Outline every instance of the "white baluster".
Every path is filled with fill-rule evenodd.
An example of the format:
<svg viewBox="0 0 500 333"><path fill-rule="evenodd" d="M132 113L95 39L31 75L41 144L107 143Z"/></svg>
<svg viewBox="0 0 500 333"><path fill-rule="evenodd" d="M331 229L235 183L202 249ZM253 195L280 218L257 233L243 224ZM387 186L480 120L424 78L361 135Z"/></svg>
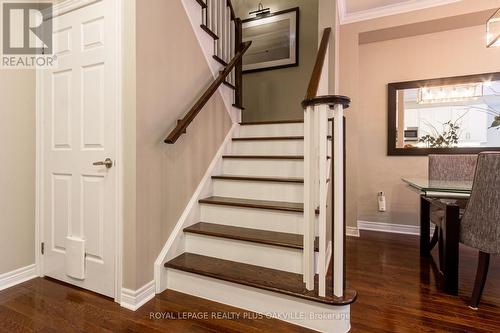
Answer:
<svg viewBox="0 0 500 333"><path fill-rule="evenodd" d="M223 44L221 39L222 37L223 28L223 24L224 20L223 19L224 15L224 11L226 0L216 0L217 2L217 33L215 33L219 36L219 40L217 40L217 56L221 58L222 59L223 58L222 54Z"/></svg>
<svg viewBox="0 0 500 333"><path fill-rule="evenodd" d="M333 250L334 260L334 268L333 290L336 297L343 297L344 271L344 228L344 168L343 164L344 154L343 137L344 129L343 118L344 114L342 105L338 104L334 109L333 139L334 153L333 159L334 177L333 189L334 201L334 214L333 218L334 230Z"/></svg>
<svg viewBox="0 0 500 333"><path fill-rule="evenodd" d="M328 266L326 253L327 249L327 209L328 187L327 179L328 165L327 153L328 139L328 105L322 105L317 108L319 130L317 131L318 135L319 177L319 205L320 209L319 220L319 251L318 262L319 284L319 296L326 297L326 277Z"/></svg>

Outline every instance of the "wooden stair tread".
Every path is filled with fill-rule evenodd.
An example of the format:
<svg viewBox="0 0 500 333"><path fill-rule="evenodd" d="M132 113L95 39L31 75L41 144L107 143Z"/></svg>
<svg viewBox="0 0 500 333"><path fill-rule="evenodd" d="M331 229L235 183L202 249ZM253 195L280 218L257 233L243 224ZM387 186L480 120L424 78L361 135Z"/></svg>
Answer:
<svg viewBox="0 0 500 333"><path fill-rule="evenodd" d="M220 63L221 65L226 66L229 64L217 55L213 55L213 59Z"/></svg>
<svg viewBox="0 0 500 333"><path fill-rule="evenodd" d="M242 137L234 138L231 140L236 141L299 141L304 140L304 136L265 136L261 137ZM328 136L328 139L331 140L331 136Z"/></svg>
<svg viewBox="0 0 500 333"><path fill-rule="evenodd" d="M304 140L304 136L269 136L267 137L244 137L234 138L231 140L236 141L273 141L284 140Z"/></svg>
<svg viewBox="0 0 500 333"><path fill-rule="evenodd" d="M305 156L291 155L225 155L224 154L223 159L266 159L285 160L303 160Z"/></svg>
<svg viewBox="0 0 500 333"><path fill-rule="evenodd" d="M207 4L205 3L201 0L196 0L197 3L203 8L207 8Z"/></svg>
<svg viewBox="0 0 500 333"><path fill-rule="evenodd" d="M204 204L208 204L225 206L229 206L250 208L261 209L274 210L296 212L303 213L304 209L303 207L303 203L286 202L276 201L259 200L238 198L222 197L214 196L199 200L199 203ZM319 209L316 209L316 214L319 214Z"/></svg>
<svg viewBox="0 0 500 333"><path fill-rule="evenodd" d="M245 126L254 125L258 125L277 124L289 124L298 123L302 123L305 121L302 119L299 119L295 120L287 120L267 121L258 121L244 122L240 122L240 125Z"/></svg>
<svg viewBox="0 0 500 333"><path fill-rule="evenodd" d="M209 27L204 24L201 24L200 27L215 40L218 40L219 38L219 36L212 31Z"/></svg>
<svg viewBox="0 0 500 333"><path fill-rule="evenodd" d="M303 235L254 229L239 227L210 223L201 222L186 228L185 227L184 232L204 235L229 239L251 242L261 244L277 246L303 250ZM316 236L315 245L315 251L319 251L319 240Z"/></svg>
<svg viewBox="0 0 500 333"><path fill-rule="evenodd" d="M212 179L227 180L238 180L247 181L270 182L276 182L295 183L299 183L303 184L305 179L301 178L289 177L290 178L280 177L269 177L261 176L257 177L253 176L246 176L224 175L219 175L217 176L212 176Z"/></svg>
<svg viewBox="0 0 500 333"><path fill-rule="evenodd" d="M164 264L166 268L174 269L196 274L221 280L283 294L321 303L332 305L348 305L355 301L356 295L355 291L346 290L345 294L343 298L338 298L333 296L319 297L317 293L317 280L315 291L308 291L304 286L302 275L258 266L210 257L189 253L185 253ZM327 295L332 295L331 287L331 283L327 283Z"/></svg>

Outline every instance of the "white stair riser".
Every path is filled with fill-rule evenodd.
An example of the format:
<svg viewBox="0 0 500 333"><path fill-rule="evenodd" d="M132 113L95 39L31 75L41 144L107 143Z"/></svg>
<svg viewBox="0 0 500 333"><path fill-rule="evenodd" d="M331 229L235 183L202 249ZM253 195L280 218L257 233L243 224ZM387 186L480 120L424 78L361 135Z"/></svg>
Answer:
<svg viewBox="0 0 500 333"><path fill-rule="evenodd" d="M304 155L304 140L267 140L265 141L234 141L232 145L232 154L235 155Z"/></svg>
<svg viewBox="0 0 500 333"><path fill-rule="evenodd" d="M201 221L203 222L234 226L255 229L281 232L297 234L303 234L303 213L281 211L249 208L201 204ZM319 224L316 220L316 226Z"/></svg>
<svg viewBox="0 0 500 333"><path fill-rule="evenodd" d="M254 243L217 237L186 233L186 252L227 260L285 271L302 274L302 250Z"/></svg>
<svg viewBox="0 0 500 333"><path fill-rule="evenodd" d="M223 174L232 175L255 176L289 177L304 177L304 164L303 160L282 160L260 159L223 159Z"/></svg>
<svg viewBox="0 0 500 333"><path fill-rule="evenodd" d="M281 136L303 136L304 132L304 123L289 123L287 124L274 124L252 125L240 126L240 137L258 137Z"/></svg>
<svg viewBox="0 0 500 333"><path fill-rule="evenodd" d="M331 333L344 333L350 331L350 306L332 306L316 302L313 302L290 296L224 281L167 268L167 288L173 290L228 305L263 314L282 314L279 319L320 332ZM318 314L323 319L317 319ZM305 314L303 316L292 314ZM316 315L315 319L310 317Z"/></svg>
<svg viewBox="0 0 500 333"><path fill-rule="evenodd" d="M294 202L303 203L303 194L304 188L302 183L269 182L236 180L219 180L217 179L213 181L213 192L214 196L229 197L248 199L263 200L275 201Z"/></svg>

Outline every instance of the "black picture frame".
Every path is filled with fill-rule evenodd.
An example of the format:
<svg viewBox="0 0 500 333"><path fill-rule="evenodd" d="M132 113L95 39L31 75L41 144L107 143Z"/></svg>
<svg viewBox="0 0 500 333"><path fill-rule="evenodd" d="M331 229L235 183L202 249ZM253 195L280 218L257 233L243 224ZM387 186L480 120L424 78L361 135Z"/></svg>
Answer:
<svg viewBox="0 0 500 333"><path fill-rule="evenodd" d="M465 147L447 148L397 148L397 91L399 90L419 88L424 87L441 86L472 83L481 81L500 81L500 72L487 73L461 76L411 81L391 83L388 84L388 114L387 147L388 156L427 156L431 154L477 154L486 151L500 151L500 147L491 147L469 148Z"/></svg>
<svg viewBox="0 0 500 333"><path fill-rule="evenodd" d="M242 25L243 41L246 41L244 33L245 31L245 24L251 22L262 20L267 20L271 17L275 17L291 13L295 13L295 48L294 52L292 52L295 56L295 60L293 63L281 65L263 67L261 68L249 69L245 70L243 67L243 74L259 72L294 67L298 67L300 63L300 8L298 7L288 9L268 14L263 16L259 16L242 20ZM251 46L249 50L250 52L252 47Z"/></svg>

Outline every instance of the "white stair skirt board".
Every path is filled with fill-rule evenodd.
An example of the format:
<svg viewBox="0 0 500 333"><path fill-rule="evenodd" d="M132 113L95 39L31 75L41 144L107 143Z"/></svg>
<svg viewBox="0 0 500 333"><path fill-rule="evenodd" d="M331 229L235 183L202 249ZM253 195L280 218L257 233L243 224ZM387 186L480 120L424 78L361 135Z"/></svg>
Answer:
<svg viewBox="0 0 500 333"><path fill-rule="evenodd" d="M243 241L189 233L186 236L186 252L237 262L301 274L303 269L302 264L302 250Z"/></svg>
<svg viewBox="0 0 500 333"><path fill-rule="evenodd" d="M121 295L121 301L120 305L125 308L129 310L136 311L142 306L155 297L155 281L151 281L145 285L137 290L133 290L122 288Z"/></svg>
<svg viewBox="0 0 500 333"><path fill-rule="evenodd" d="M164 264L168 261L176 257L184 252L184 240L183 229L200 221L200 206L198 202L201 199L211 195L212 187L212 181L211 176L222 174L222 155L229 153L232 139L237 131L239 126L235 122L215 155L201 181L180 217L177 223L157 258L154 265L156 289L156 293L160 293L166 289L166 274Z"/></svg>
<svg viewBox="0 0 500 333"><path fill-rule="evenodd" d="M232 154L239 155L304 155L304 140L253 140L251 141L237 141L233 142Z"/></svg>
<svg viewBox="0 0 500 333"><path fill-rule="evenodd" d="M214 196L229 197L260 200L295 202L299 203L303 202L303 195L304 189L302 183L271 182L240 180L229 180L215 179L213 182L213 190Z"/></svg>
<svg viewBox="0 0 500 333"><path fill-rule="evenodd" d="M274 124L252 125L248 125L242 126L240 133L240 137L265 137L288 136L304 136L304 123L284 123L282 124Z"/></svg>
<svg viewBox="0 0 500 333"><path fill-rule="evenodd" d="M350 331L350 306L331 306L298 298L224 281L167 268L168 280L168 289L196 296L202 298L266 315L272 316L284 321L321 332L330 333L341 333Z"/></svg>
<svg viewBox="0 0 500 333"><path fill-rule="evenodd" d="M201 216L200 220L203 222L255 229L288 233L299 234L303 234L303 213L281 211L238 207L201 204ZM318 226L317 220L315 225ZM315 234L318 235L318 230Z"/></svg>
<svg viewBox="0 0 500 333"><path fill-rule="evenodd" d="M214 49L214 42L213 38L200 28L202 21L202 17L200 14L201 8L198 2L193 0L182 0L182 3L192 26L194 33L198 41L205 58L215 80L223 66L213 59ZM241 122L241 110L237 109L232 106L234 97L232 89L222 84L217 91L223 99L226 109L234 123Z"/></svg>
<svg viewBox="0 0 500 333"><path fill-rule="evenodd" d="M246 159L243 158L239 159L223 159L223 173L227 175L259 176L284 177L303 177L304 173L304 160L283 160L261 159Z"/></svg>
<svg viewBox="0 0 500 333"><path fill-rule="evenodd" d="M346 229L346 235L352 237L360 237L359 229L356 227L351 227L347 226Z"/></svg>
<svg viewBox="0 0 500 333"><path fill-rule="evenodd" d="M383 232L401 234L416 235L420 235L420 226L405 225L399 224L386 223L365 221L358 221L358 229L363 230ZM431 230L431 235L434 231L434 228L431 224L430 232Z"/></svg>
<svg viewBox="0 0 500 333"><path fill-rule="evenodd" d="M0 274L0 291L14 286L32 279L37 277L36 266L37 265L33 264L28 266L17 269L6 273Z"/></svg>

